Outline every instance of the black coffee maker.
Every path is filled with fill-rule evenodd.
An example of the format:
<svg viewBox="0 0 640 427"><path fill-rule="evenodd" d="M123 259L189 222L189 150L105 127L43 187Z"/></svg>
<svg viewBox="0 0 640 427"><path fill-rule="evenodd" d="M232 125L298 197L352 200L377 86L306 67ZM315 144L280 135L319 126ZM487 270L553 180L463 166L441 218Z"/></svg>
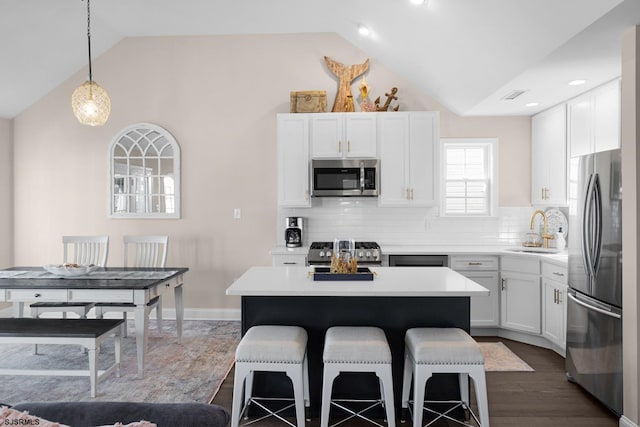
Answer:
<svg viewBox="0 0 640 427"><path fill-rule="evenodd" d="M298 247L302 246L302 241L303 217L285 217L285 241L286 247Z"/></svg>

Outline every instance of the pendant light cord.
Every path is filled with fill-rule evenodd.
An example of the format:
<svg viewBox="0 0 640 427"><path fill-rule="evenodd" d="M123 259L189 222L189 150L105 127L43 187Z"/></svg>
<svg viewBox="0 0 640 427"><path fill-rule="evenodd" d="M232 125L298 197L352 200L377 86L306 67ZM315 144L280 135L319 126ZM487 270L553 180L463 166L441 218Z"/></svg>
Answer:
<svg viewBox="0 0 640 427"><path fill-rule="evenodd" d="M87 28L88 50L88 54L89 76L89 81L92 82L92 74L91 53L91 44L90 23L90 0L86 0L87 2Z"/></svg>

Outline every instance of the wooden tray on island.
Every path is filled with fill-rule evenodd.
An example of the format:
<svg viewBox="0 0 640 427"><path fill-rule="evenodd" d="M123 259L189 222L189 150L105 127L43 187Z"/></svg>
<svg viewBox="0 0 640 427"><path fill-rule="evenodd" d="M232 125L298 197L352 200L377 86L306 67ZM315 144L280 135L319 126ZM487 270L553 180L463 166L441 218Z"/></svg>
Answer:
<svg viewBox="0 0 640 427"><path fill-rule="evenodd" d="M314 267L313 280L316 281L373 281L374 277L374 273L367 267L358 267L356 273L330 273L330 267Z"/></svg>

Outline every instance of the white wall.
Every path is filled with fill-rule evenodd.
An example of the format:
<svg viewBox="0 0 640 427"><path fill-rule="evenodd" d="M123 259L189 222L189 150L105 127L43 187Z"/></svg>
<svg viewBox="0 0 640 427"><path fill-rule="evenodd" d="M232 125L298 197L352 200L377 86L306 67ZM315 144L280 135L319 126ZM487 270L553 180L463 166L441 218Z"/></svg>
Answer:
<svg viewBox="0 0 640 427"><path fill-rule="evenodd" d="M636 425L640 425L640 385L638 376L639 368L640 325L638 309L640 302L640 294L638 290L639 265L638 212L638 200L640 200L640 171L637 166L640 162L640 153L637 144L639 134L638 123L640 123L640 98L637 93L640 77L640 27L634 27L624 33L622 46L621 115L622 167L622 186L624 190L624 198L622 206L622 215L624 232L622 241L624 258L623 269L623 356L624 390L623 418L620 425L630 425L624 421L630 421Z"/></svg>
<svg viewBox="0 0 640 427"><path fill-rule="evenodd" d="M0 207L0 268L6 268L13 266L13 220L14 214L13 191L13 120L0 119L0 198L1 202Z"/></svg>
<svg viewBox="0 0 640 427"><path fill-rule="evenodd" d="M13 220L14 214L13 191L13 121L5 119L0 119L0 199L2 203L0 206L0 268L6 268L13 266ZM0 303L0 309L7 307L8 304Z"/></svg>
<svg viewBox="0 0 640 427"><path fill-rule="evenodd" d="M326 55L347 64L362 62L366 55L335 34L318 34L127 38L94 61L93 75L97 82L107 89L112 99L112 115L105 126L93 128L79 125L70 111L70 94L85 78L87 70L81 70L14 120L15 176L15 264L38 265L62 260L61 234L110 234L111 242L109 265L120 265L122 256L120 244L123 234L164 233L171 235L168 265L190 267L184 301L187 308L237 308L240 302L223 294L230 283L251 265L270 265L269 251L276 243L276 113L289 111L289 92L293 90L326 90L331 106L338 84L322 59ZM125 127L139 121L153 122L168 129L182 146L182 220L116 220L107 218L107 150L112 137ZM497 137L500 141L500 165L500 206L528 206L530 195L530 119L526 117L490 118L463 118L455 116L372 58L367 78L373 98L397 86L401 110L441 110L441 136ZM233 208L242 208L242 220L233 220Z"/></svg>

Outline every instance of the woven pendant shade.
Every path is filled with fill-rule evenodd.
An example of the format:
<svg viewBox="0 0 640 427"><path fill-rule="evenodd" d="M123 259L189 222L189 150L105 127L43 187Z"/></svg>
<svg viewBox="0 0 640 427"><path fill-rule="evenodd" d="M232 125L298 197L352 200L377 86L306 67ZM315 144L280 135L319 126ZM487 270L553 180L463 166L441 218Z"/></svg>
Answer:
<svg viewBox="0 0 640 427"><path fill-rule="evenodd" d="M72 107L74 114L81 124L93 126L104 125L109 117L111 108L111 101L106 91L94 81L86 81L76 89L72 95Z"/></svg>
<svg viewBox="0 0 640 427"><path fill-rule="evenodd" d="M111 101L106 91L95 82L92 78L91 46L90 17L90 0L86 0L87 4L87 31L88 53L88 79L73 92L71 100L73 113L81 124L92 126L100 126L105 124L110 114L111 106Z"/></svg>

